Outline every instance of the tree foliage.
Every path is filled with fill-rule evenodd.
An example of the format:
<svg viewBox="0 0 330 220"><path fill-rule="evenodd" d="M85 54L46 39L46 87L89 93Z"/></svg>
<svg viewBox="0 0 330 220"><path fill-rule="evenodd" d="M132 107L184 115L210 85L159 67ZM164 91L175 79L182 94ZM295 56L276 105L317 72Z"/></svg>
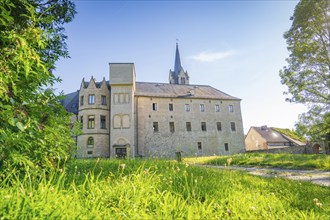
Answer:
<svg viewBox="0 0 330 220"><path fill-rule="evenodd" d="M8 170L41 169L54 169L68 157L73 143L70 130L70 116L59 103L59 99L50 87L56 82L60 81L52 72L55 68L55 62L61 57L68 57L63 25L72 20L75 13L73 1L67 0L1 0L0 5L0 171L2 179Z"/></svg>
<svg viewBox="0 0 330 220"><path fill-rule="evenodd" d="M291 19L293 22L291 28L283 35L287 42L290 54L286 61L289 63L279 72L283 82L288 88L288 92L285 93L292 96L286 100L293 102L306 104L309 108L308 112L300 116L300 121L297 126L299 131L301 131L313 138L317 138L330 132L329 116L330 108L330 16L330 0L301 0L297 5Z"/></svg>

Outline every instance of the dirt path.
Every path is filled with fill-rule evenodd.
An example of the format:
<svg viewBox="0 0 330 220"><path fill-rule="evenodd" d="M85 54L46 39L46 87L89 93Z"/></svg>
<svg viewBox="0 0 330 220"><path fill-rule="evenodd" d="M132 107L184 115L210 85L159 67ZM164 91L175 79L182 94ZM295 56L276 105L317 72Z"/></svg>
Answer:
<svg viewBox="0 0 330 220"><path fill-rule="evenodd" d="M309 181L319 185L328 186L330 186L330 172L328 171L310 170L293 170L274 168L267 168L245 167L232 166L228 167L220 166L202 165L204 166L214 168L224 169L237 170L241 170L251 174L266 177L280 177L285 178L302 181Z"/></svg>

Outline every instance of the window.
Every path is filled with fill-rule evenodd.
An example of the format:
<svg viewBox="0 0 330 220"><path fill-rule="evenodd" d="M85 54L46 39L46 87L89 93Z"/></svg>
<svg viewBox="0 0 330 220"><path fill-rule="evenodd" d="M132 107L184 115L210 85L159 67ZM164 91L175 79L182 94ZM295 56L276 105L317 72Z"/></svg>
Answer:
<svg viewBox="0 0 330 220"><path fill-rule="evenodd" d="M170 132L174 133L173 132L175 131L174 122L169 122Z"/></svg>
<svg viewBox="0 0 330 220"><path fill-rule="evenodd" d="M216 122L217 130L220 131L222 130L221 122Z"/></svg>
<svg viewBox="0 0 330 220"><path fill-rule="evenodd" d="M81 107L84 103L84 96L80 96L80 105Z"/></svg>
<svg viewBox="0 0 330 220"><path fill-rule="evenodd" d="M202 131L206 131L206 122L201 122L201 127Z"/></svg>
<svg viewBox="0 0 330 220"><path fill-rule="evenodd" d="M106 96L102 95L101 96L101 105L106 105Z"/></svg>
<svg viewBox="0 0 330 220"><path fill-rule="evenodd" d="M191 122L186 122L186 129L187 131L191 131Z"/></svg>
<svg viewBox="0 0 330 220"><path fill-rule="evenodd" d="M155 133L159 131L158 126L158 122L153 122L153 130Z"/></svg>
<svg viewBox="0 0 330 220"><path fill-rule="evenodd" d="M130 119L129 115L128 115L117 114L113 116L113 128L117 129L120 128L129 128L130 126Z"/></svg>
<svg viewBox="0 0 330 220"><path fill-rule="evenodd" d="M185 77L181 77L181 84L185 84Z"/></svg>
<svg viewBox="0 0 330 220"><path fill-rule="evenodd" d="M229 149L228 143L226 143L224 144L225 148L225 151L228 151Z"/></svg>
<svg viewBox="0 0 330 220"><path fill-rule="evenodd" d="M89 137L87 141L87 147L94 147L94 138L93 137Z"/></svg>
<svg viewBox="0 0 330 220"><path fill-rule="evenodd" d="M234 112L233 105L229 105L229 112Z"/></svg>
<svg viewBox="0 0 330 220"><path fill-rule="evenodd" d="M93 94L91 95L89 95L88 104L95 104L95 95Z"/></svg>
<svg viewBox="0 0 330 220"><path fill-rule="evenodd" d="M114 115L113 118L113 128L121 128L121 116L119 115Z"/></svg>
<svg viewBox="0 0 330 220"><path fill-rule="evenodd" d="M215 112L220 112L220 105L216 104L215 107Z"/></svg>
<svg viewBox="0 0 330 220"><path fill-rule="evenodd" d="M93 115L89 115L88 118L88 129L93 129L95 126L95 116Z"/></svg>
<svg viewBox="0 0 330 220"><path fill-rule="evenodd" d="M204 112L205 111L205 107L204 104L200 104L200 112Z"/></svg>
<svg viewBox="0 0 330 220"><path fill-rule="evenodd" d="M236 131L236 129L235 122L231 122L231 129L232 131Z"/></svg>
<svg viewBox="0 0 330 220"><path fill-rule="evenodd" d="M157 111L157 103L152 103L152 109L153 111Z"/></svg>
<svg viewBox="0 0 330 220"><path fill-rule="evenodd" d="M169 105L169 111L173 111L173 104L171 102Z"/></svg>
<svg viewBox="0 0 330 220"><path fill-rule="evenodd" d="M185 104L185 110L186 112L190 112L190 105L189 104Z"/></svg>
<svg viewBox="0 0 330 220"><path fill-rule="evenodd" d="M114 99L114 104L125 104L129 103L130 100L129 95L128 93L116 93L113 95Z"/></svg>
<svg viewBox="0 0 330 220"><path fill-rule="evenodd" d="M87 151L88 156L89 155L92 155L93 153L93 151Z"/></svg>
<svg viewBox="0 0 330 220"><path fill-rule="evenodd" d="M106 129L106 116L102 115L100 117L101 127L99 128L103 129Z"/></svg>
<svg viewBox="0 0 330 220"><path fill-rule="evenodd" d="M83 129L83 116L80 116L81 129Z"/></svg>
<svg viewBox="0 0 330 220"><path fill-rule="evenodd" d="M122 128L129 128L130 126L130 120L129 115L123 115L122 118Z"/></svg>
<svg viewBox="0 0 330 220"><path fill-rule="evenodd" d="M202 150L202 143L200 142L197 143L198 149L198 150Z"/></svg>

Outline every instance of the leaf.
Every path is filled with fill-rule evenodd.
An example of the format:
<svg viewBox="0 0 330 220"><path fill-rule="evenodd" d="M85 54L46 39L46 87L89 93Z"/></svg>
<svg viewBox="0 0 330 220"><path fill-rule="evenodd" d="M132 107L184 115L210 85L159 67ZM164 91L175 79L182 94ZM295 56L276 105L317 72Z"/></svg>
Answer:
<svg viewBox="0 0 330 220"><path fill-rule="evenodd" d="M16 125L16 126L19 130L24 131L25 129L25 128L21 122L17 122Z"/></svg>

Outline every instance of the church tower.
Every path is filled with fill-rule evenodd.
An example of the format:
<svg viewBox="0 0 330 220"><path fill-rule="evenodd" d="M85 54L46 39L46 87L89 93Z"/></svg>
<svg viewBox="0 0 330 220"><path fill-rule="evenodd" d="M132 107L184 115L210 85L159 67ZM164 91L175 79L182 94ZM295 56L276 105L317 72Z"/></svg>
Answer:
<svg viewBox="0 0 330 220"><path fill-rule="evenodd" d="M170 70L169 73L169 83L172 84L180 84L184 85L184 84L188 85L189 83L189 77L187 71L184 71L183 67L181 66L180 53L179 55L178 43L176 43L175 64L174 62L174 71Z"/></svg>

